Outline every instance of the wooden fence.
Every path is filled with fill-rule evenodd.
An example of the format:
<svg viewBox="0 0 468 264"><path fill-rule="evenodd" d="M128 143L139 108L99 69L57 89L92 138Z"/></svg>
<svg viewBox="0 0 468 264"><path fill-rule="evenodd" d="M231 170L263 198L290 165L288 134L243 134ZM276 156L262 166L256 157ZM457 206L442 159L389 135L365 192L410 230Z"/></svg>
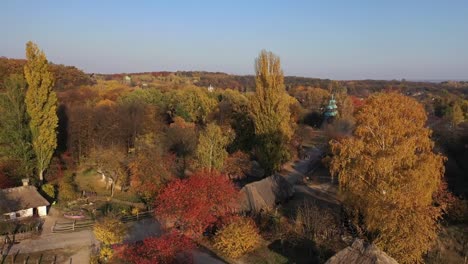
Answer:
<svg viewBox="0 0 468 264"><path fill-rule="evenodd" d="M60 222L55 222L53 229L53 233L62 233L73 232L82 230L93 227L95 223L95 220L72 220L74 221ZM125 216L120 218L121 221L125 223L139 220L152 217L153 215L153 211L145 211L147 212L142 212L135 215Z"/></svg>

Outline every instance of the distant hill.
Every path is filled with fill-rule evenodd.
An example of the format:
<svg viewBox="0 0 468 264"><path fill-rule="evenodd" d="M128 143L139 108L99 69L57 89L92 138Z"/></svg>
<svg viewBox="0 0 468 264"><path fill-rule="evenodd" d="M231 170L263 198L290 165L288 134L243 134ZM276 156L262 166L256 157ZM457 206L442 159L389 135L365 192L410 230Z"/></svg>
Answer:
<svg viewBox="0 0 468 264"><path fill-rule="evenodd" d="M460 95L468 96L468 82L447 81L438 83L434 82L411 81L401 80L355 80L335 81L328 79L313 78L307 77L285 76L285 85L287 90L299 86L328 89L334 86L339 86L347 89L349 94L359 96L366 96L371 93L387 90L396 90L410 95L421 92L443 93L444 90ZM235 89L241 91L253 91L255 87L255 80L253 75L235 75L219 72L193 71L182 71L172 72L163 71L159 72L126 73L116 74L98 74L96 75L107 80L120 80L127 75L138 81L145 78L148 83L156 79L163 82L176 82L194 85L204 87L212 86L219 89Z"/></svg>
<svg viewBox="0 0 468 264"><path fill-rule="evenodd" d="M55 79L55 90L60 91L71 89L83 85L92 85L94 82L92 78L87 74L73 66L67 66L59 64L50 63L50 69L54 75ZM12 59L4 57L0 57L0 90L3 85L3 80L11 74L23 74L23 70L26 60L22 59Z"/></svg>
<svg viewBox="0 0 468 264"><path fill-rule="evenodd" d="M255 86L255 80L253 75L234 75L221 72L191 71L181 71L171 72L167 71L111 74L87 74L73 66L60 65L51 63L51 69L56 79L55 86L55 90L62 91L74 88L83 85L91 85L95 83L95 79L114 80L122 81L124 77L128 75L132 78L132 85L141 85L151 87L177 88L189 85L193 85L201 87L207 87L211 85L217 89L225 89L229 88L245 92L254 90ZM355 80L335 81L328 79L313 78L307 77L285 76L285 85L287 90L300 86L327 89L338 86L347 90L349 94L364 97L372 93L387 90L397 90L406 94L411 95L423 92L430 92L433 94L438 94L448 92L464 97L468 96L468 81L447 81L441 82L423 81L389 80ZM22 73L25 60L0 57L0 89L6 76L13 73Z"/></svg>

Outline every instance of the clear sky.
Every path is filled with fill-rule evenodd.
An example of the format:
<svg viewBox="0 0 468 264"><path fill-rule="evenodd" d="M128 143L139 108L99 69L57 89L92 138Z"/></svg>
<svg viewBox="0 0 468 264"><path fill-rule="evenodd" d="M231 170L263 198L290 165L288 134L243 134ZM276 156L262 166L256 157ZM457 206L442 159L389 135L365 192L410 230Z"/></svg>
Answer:
<svg viewBox="0 0 468 264"><path fill-rule="evenodd" d="M254 74L254 59L261 49L271 50L282 58L282 65L286 75L339 79L468 79L468 0L413 1L385 0L353 1L349 0L305 1L245 0L187 1L174 0L160 1L47 1L0 0L0 56L23 58L25 44L30 39L42 47L51 62L75 66L87 72L113 73L122 72L192 70L220 71L236 74Z"/></svg>

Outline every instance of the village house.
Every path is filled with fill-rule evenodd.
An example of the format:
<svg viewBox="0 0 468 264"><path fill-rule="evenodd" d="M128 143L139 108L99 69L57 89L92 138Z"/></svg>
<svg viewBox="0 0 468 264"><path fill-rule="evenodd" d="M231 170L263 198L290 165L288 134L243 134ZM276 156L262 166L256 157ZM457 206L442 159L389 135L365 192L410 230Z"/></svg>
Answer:
<svg viewBox="0 0 468 264"><path fill-rule="evenodd" d="M28 180L23 180L23 186L11 188L3 189L0 190L0 211L2 214L0 220L8 220L21 218L35 216L47 216L47 207L51 204L37 191L36 187L28 185Z"/></svg>

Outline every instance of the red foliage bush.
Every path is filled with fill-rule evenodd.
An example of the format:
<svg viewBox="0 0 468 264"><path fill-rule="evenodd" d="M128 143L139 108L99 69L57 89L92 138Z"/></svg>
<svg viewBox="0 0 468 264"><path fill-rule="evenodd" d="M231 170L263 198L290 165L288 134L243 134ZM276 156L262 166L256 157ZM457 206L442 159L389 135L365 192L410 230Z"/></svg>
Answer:
<svg viewBox="0 0 468 264"><path fill-rule="evenodd" d="M363 106L365 102L366 101L361 98L359 98L355 96L350 96L355 110L356 110Z"/></svg>
<svg viewBox="0 0 468 264"><path fill-rule="evenodd" d="M201 235L207 228L211 226L223 217L233 212L237 204L238 191L227 176L216 171L211 171L203 170L195 173L186 179L179 179L172 182L160 193L156 200L155 207L155 213L158 218L173 223L175 227L185 232L197 235Z"/></svg>
<svg viewBox="0 0 468 264"><path fill-rule="evenodd" d="M130 245L126 245L115 248L115 253L117 257L122 259L127 262L138 264L154 264L193 263L191 251L196 245L188 238L179 233L173 231L163 235L160 237L151 237L146 239L141 243Z"/></svg>

